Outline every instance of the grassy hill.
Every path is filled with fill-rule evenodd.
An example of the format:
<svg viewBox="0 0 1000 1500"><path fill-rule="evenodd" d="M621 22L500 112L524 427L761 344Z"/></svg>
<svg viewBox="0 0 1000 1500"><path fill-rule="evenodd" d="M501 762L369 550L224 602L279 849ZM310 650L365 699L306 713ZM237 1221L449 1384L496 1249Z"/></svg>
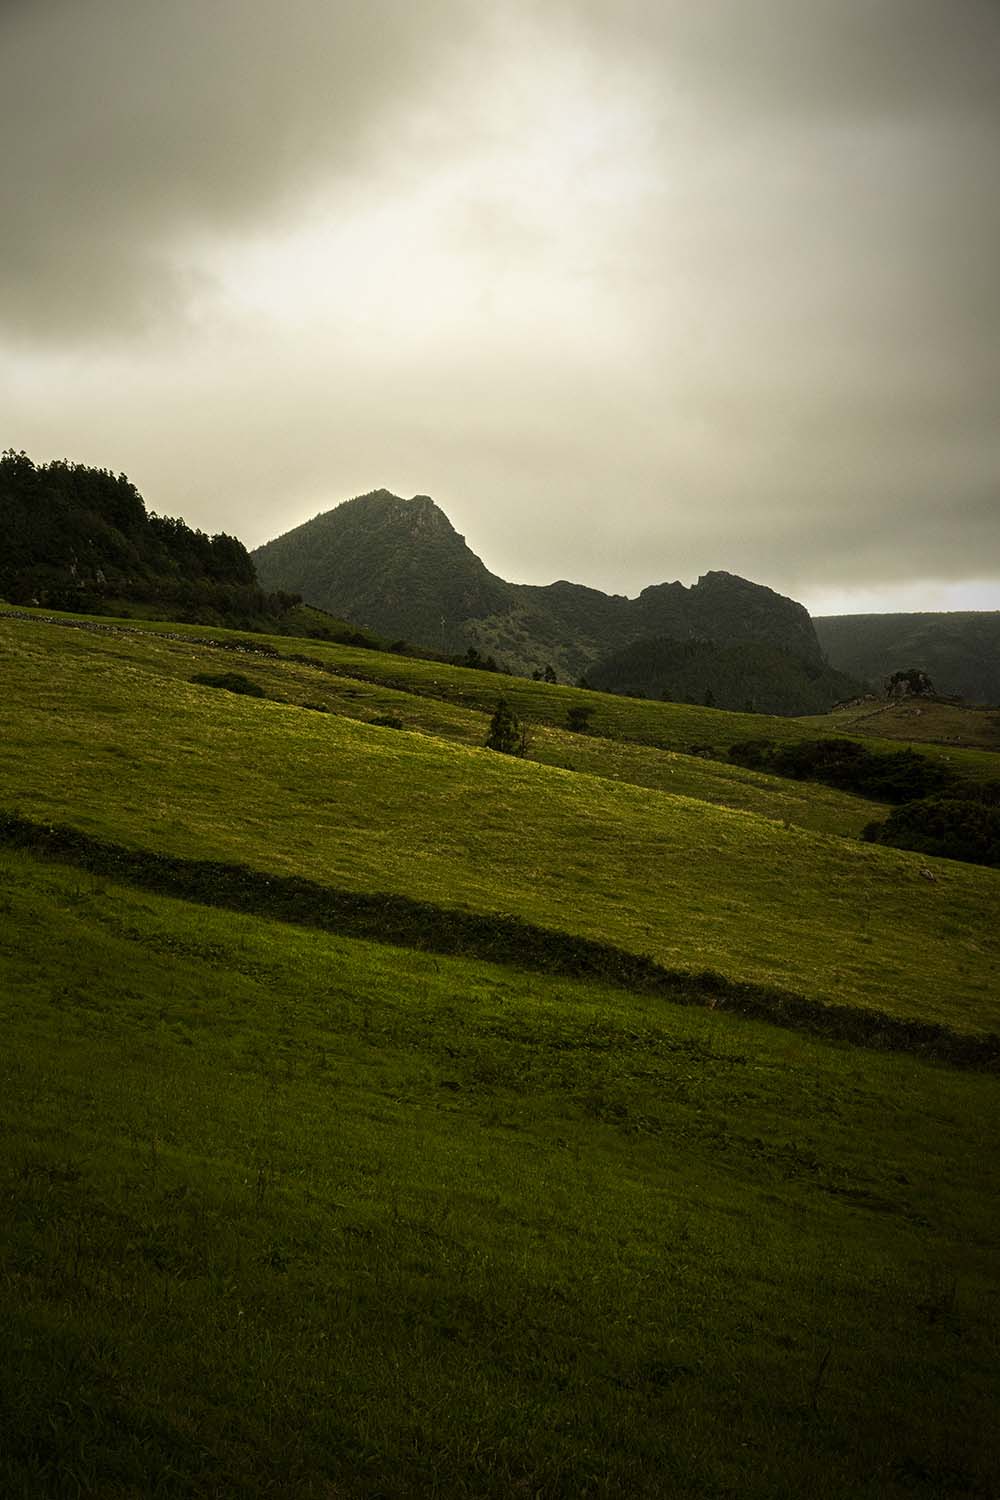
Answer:
<svg viewBox="0 0 1000 1500"><path fill-rule="evenodd" d="M970 707L929 697L917 699L909 698L901 700L867 699L800 722L814 725L819 734L832 730L854 736L872 735L884 739L898 739L911 743L965 746L1000 751L1000 710Z"/></svg>
<svg viewBox="0 0 1000 1500"><path fill-rule="evenodd" d="M56 651L55 627L12 622L7 694L19 711L0 751L0 800L31 817L65 822L100 836L189 858L228 860L277 873L298 873L340 889L393 893L490 913L516 912L534 923L610 942L674 967L703 969L938 1022L964 1014L988 1031L1000 1017L990 994L990 906L1000 886L951 861L928 883L914 860L847 840L780 827L770 819L577 771L510 760L483 749L305 710L298 703L244 698L186 681L220 654L200 646L164 657L151 638L63 631ZM24 786L22 768L29 754L33 775ZM148 732L161 721L169 733Z"/></svg>
<svg viewBox="0 0 1000 1500"><path fill-rule="evenodd" d="M994 1493L1000 1467L993 1417L999 1283L994 1252L996 1077L986 1034L997 1030L997 872L857 842L872 803L687 753L762 732L803 735L793 721L613 698L325 644L131 623L122 628L0 617L4 678L0 806L38 836L0 849L0 996L6 1045L0 1058L0 1265L12 1309L0 1372L0 1491L14 1495L593 1496L825 1494L901 1498ZM532 760L498 756L480 747L500 687L530 721ZM189 680L236 671L258 684L260 699ZM565 728L572 704L593 706L594 735ZM969 750L962 763L986 779L997 757Z"/></svg>

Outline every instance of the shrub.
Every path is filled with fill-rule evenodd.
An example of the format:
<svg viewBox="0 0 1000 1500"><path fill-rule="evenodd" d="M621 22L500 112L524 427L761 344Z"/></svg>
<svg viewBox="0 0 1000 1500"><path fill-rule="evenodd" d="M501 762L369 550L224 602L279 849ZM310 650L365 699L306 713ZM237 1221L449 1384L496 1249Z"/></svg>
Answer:
<svg viewBox="0 0 1000 1500"><path fill-rule="evenodd" d="M912 801L895 808L886 821L867 824L862 835L865 840L903 849L1000 868L1000 809L983 801L963 798L936 797Z"/></svg>
<svg viewBox="0 0 1000 1500"><path fill-rule="evenodd" d="M589 722L595 710L592 705L572 705L567 712L567 728L571 731L577 733L590 733L590 726Z"/></svg>
<svg viewBox="0 0 1000 1500"><path fill-rule="evenodd" d="M189 680L194 684L211 686L234 693L262 698L266 696L263 688L242 674L229 672L218 674L202 673L193 675Z"/></svg>
<svg viewBox="0 0 1000 1500"><path fill-rule="evenodd" d="M805 740L780 746L770 739L751 739L730 746L730 757L736 764L795 779L816 781L878 800L901 804L962 788L962 782L953 772L910 749L880 753L848 739Z"/></svg>

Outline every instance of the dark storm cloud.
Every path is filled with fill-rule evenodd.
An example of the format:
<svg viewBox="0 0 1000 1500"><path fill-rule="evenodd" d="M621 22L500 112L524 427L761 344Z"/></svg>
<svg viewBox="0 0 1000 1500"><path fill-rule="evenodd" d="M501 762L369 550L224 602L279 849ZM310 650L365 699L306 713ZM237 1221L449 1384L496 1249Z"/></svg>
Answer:
<svg viewBox="0 0 1000 1500"><path fill-rule="evenodd" d="M938 113L995 116L1000 50L1000 25L996 0L807 0L699 0L695 3L671 3L667 0L566 0L559 8L565 26L590 29L607 49L627 52L633 62L663 74L676 65L672 88L690 88L692 98L708 101L713 114L749 112L753 117L798 120L915 116L923 119Z"/></svg>
<svg viewBox="0 0 1000 1500"><path fill-rule="evenodd" d="M261 541L350 495L377 486L433 493L495 570L539 583L561 575L631 594L648 582L727 567L796 594L922 579L983 579L1000 573L1000 0L458 0L176 0L158 5L131 0L0 0L0 335L0 390L15 446L128 468L156 509Z"/></svg>
<svg viewBox="0 0 1000 1500"><path fill-rule="evenodd" d="M0 224L0 325L27 338L66 337L180 316L192 290L192 275L176 264L178 242L189 232L257 226L275 218L318 174L354 171L401 95L413 94L432 48L434 73L447 69L451 0L416 5L400 0L373 0L347 5L288 0L276 4L253 0L25 0L0 7Z"/></svg>

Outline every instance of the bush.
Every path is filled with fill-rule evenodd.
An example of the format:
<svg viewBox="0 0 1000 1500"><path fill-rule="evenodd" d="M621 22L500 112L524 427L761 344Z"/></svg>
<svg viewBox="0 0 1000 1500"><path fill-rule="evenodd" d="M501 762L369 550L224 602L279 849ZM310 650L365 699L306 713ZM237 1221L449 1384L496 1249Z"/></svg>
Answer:
<svg viewBox="0 0 1000 1500"><path fill-rule="evenodd" d="M238 694L263 698L266 694L261 686L239 673L230 673L214 674L202 673L193 675L189 680L194 684L210 686Z"/></svg>
<svg viewBox="0 0 1000 1500"><path fill-rule="evenodd" d="M595 710L591 705L572 705L567 712L567 728L571 731L577 733L590 733L590 727L589 722Z"/></svg>
<svg viewBox="0 0 1000 1500"><path fill-rule="evenodd" d="M400 717L390 714L383 714L372 717L368 722L372 725L400 730L404 727L403 721Z"/></svg>
<svg viewBox="0 0 1000 1500"><path fill-rule="evenodd" d="M523 756L527 747L527 736L525 728L505 698L501 697L497 703L485 742L487 747L500 753Z"/></svg>
<svg viewBox="0 0 1000 1500"><path fill-rule="evenodd" d="M877 752L848 739L807 740L780 745L769 739L751 739L730 746L730 757L736 764L795 779L815 781L875 799L900 804L960 789L964 789L961 779L941 765L909 749L893 752Z"/></svg>
<svg viewBox="0 0 1000 1500"><path fill-rule="evenodd" d="M981 800L936 797L912 801L894 809L887 820L868 824L861 835L865 840L903 849L1000 868L1000 809Z"/></svg>

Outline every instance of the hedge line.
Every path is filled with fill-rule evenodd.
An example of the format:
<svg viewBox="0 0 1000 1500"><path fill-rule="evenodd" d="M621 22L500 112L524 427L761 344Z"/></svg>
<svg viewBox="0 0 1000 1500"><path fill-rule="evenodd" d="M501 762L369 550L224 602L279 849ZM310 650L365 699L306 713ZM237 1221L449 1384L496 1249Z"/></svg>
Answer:
<svg viewBox="0 0 1000 1500"><path fill-rule="evenodd" d="M869 1008L824 1004L791 991L730 979L712 970L693 972L666 968L647 956L634 954L613 945L530 924L517 917L466 912L394 894L363 893L327 887L301 877L267 874L239 864L186 859L100 840L68 825L41 824L0 810L0 844L171 897L403 947L506 964L541 973L596 980L638 993L662 995L677 1003L717 1009L873 1049L906 1052L960 1067L992 1071L1000 1067L1000 1034L968 1035L935 1023L903 1020Z"/></svg>

